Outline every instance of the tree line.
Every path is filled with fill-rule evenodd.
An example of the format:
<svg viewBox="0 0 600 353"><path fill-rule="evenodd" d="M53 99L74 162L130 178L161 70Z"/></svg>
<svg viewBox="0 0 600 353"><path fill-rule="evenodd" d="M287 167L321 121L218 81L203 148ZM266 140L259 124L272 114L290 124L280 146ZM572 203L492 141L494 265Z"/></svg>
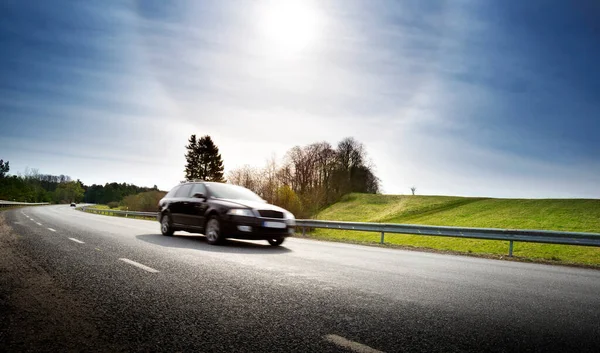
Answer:
<svg viewBox="0 0 600 353"><path fill-rule="evenodd" d="M268 202L288 209L299 217L310 217L324 207L336 202L344 195L351 192L372 193L379 193L379 181L374 172L374 166L369 162L365 146L354 138L349 137L342 140L334 148L329 142L319 142L303 146L296 146L288 150L281 162L271 158L264 167L254 167L247 165L234 169L227 174L228 183L243 186L255 192ZM69 176L40 174L37 170L27 170L24 175L8 175L9 163L0 160L0 199L27 202L53 202L57 203L82 202L128 207L133 210L154 210L158 201L164 194L155 186L150 188L124 183L113 183L85 185L79 180L73 181ZM199 180L225 182L223 161L218 148L209 135L197 139L196 135L191 135L186 146L186 155L185 176L186 180Z"/></svg>
<svg viewBox="0 0 600 353"><path fill-rule="evenodd" d="M365 146L354 138L348 137L339 142L335 148L329 142L319 142L304 146L296 146L289 150L281 163L271 158L262 169L246 165L228 172L227 182L248 188L270 203L284 207L300 217L309 217L324 207L336 202L344 195L351 192L372 193L379 192L380 182L374 173L374 166L368 160ZM224 182L222 158L216 145L208 135L198 139L195 134L190 136L187 146L185 172L186 181L197 180Z"/></svg>
<svg viewBox="0 0 600 353"><path fill-rule="evenodd" d="M38 202L61 203L80 202L104 204L115 203L120 204L126 197L146 192L150 192L154 200L148 201L148 196L141 196L137 199L130 198L128 203L135 207L148 204L154 202L153 211L158 203L156 198L160 193L156 185L151 188L138 186L131 184L114 182L103 185L94 184L90 186L85 185L79 180L72 180L71 176L61 175L40 174L37 169L27 169L23 174L9 175L10 166L8 161L0 160L0 200L23 202Z"/></svg>
<svg viewBox="0 0 600 353"><path fill-rule="evenodd" d="M303 146L295 146L286 153L281 164L274 159L269 160L263 168L257 168L246 165L231 171L227 176L230 183L243 186L252 190L268 202L284 207L300 217L308 217L313 215L323 208L338 201L342 196L350 192L373 193L379 192L380 183L374 172L374 166L368 160L365 146L354 138L350 137L342 140L334 148L329 142L319 142Z"/></svg>
<svg viewBox="0 0 600 353"><path fill-rule="evenodd" d="M262 169L246 165L229 172L227 176L228 182L248 188L270 203L284 207L300 217L309 217L321 209L339 200L343 195L351 192L374 193L379 192L379 180L374 173L374 167L368 160L365 146L354 138L348 137L339 142L335 148L329 142L319 142L304 146L296 146L289 150L281 163L271 158ZM223 162L217 146L208 135L198 139L195 134L190 136L187 147L185 173L186 180L199 180L224 182L223 173Z"/></svg>
<svg viewBox="0 0 600 353"><path fill-rule="evenodd" d="M80 180L73 181L69 176L63 175L58 175L40 174L37 169L27 169L24 174L12 175L7 174L10 170L9 162L0 160L0 199L4 200L22 202L35 202L66 203L82 199L84 194L84 187Z"/></svg>
<svg viewBox="0 0 600 353"><path fill-rule="evenodd" d="M83 199L83 201L87 203L108 204L114 202L121 202L125 197L138 194L142 192L154 191L158 191L156 184L152 188L144 187L140 187L133 184L112 182L101 185L94 184L86 188Z"/></svg>

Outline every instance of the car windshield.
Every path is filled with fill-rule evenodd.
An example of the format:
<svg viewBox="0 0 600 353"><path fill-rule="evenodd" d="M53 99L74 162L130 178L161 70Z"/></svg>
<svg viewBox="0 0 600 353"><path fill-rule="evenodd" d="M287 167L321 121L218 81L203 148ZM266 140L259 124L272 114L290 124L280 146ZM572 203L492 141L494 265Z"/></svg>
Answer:
<svg viewBox="0 0 600 353"><path fill-rule="evenodd" d="M211 196L218 198L227 199L242 200L264 202L264 200L257 195L251 191L243 187L233 185L216 183L210 183L206 185L210 192Z"/></svg>

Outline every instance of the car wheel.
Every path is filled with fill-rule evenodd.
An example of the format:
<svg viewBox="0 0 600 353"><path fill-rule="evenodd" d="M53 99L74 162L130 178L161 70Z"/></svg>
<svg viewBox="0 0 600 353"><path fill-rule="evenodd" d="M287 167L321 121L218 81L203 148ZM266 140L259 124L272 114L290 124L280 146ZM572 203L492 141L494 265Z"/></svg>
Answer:
<svg viewBox="0 0 600 353"><path fill-rule="evenodd" d="M205 235L208 243L212 245L220 244L224 238L221 231L220 223L218 217L213 215L209 219L206 225L205 230Z"/></svg>
<svg viewBox="0 0 600 353"><path fill-rule="evenodd" d="M278 246L282 244L284 242L285 238L281 237L282 238L278 238L268 239L269 244L273 246Z"/></svg>
<svg viewBox="0 0 600 353"><path fill-rule="evenodd" d="M164 214L161 220L161 231L163 235L167 236L171 236L174 234L174 230L172 226L172 223L171 218L169 214Z"/></svg>

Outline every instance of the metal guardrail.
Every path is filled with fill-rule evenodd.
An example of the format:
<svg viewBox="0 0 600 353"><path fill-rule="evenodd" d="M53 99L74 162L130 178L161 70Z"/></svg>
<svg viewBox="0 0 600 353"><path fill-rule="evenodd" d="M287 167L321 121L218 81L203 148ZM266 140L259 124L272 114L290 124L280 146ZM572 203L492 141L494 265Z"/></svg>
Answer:
<svg viewBox="0 0 600 353"><path fill-rule="evenodd" d="M158 212L146 212L122 210L102 209L93 208L84 206L80 208L82 211L87 212L99 214L107 214L122 215L126 217L130 216L147 217L156 217Z"/></svg>
<svg viewBox="0 0 600 353"><path fill-rule="evenodd" d="M149 217L156 217L158 212L146 212L122 210L102 209L93 208L87 207L81 207L80 209L85 212L100 214L106 214L123 215L126 217L130 216Z"/></svg>
<svg viewBox="0 0 600 353"><path fill-rule="evenodd" d="M509 256L513 257L513 241L571 245L594 246L600 246L600 233L594 233L570 232L535 230L504 229L488 228L474 228L439 226L400 224L327 221L316 220L296 220L296 227L301 227L303 236L307 228L318 228L374 232L379 232L381 235L380 243L384 244L385 233L413 234L415 235L438 236L479 239L509 241Z"/></svg>
<svg viewBox="0 0 600 353"><path fill-rule="evenodd" d="M314 220L296 220L296 228L302 228L302 233L304 237L307 228L318 228L357 231L376 232L381 234L380 243L385 244L385 233L408 234L431 236L439 236L503 241L509 241L509 256L513 256L513 242L517 241L522 242L544 243L568 245L593 246L600 247L600 233L569 232L538 230L505 229L489 228L476 228L401 224L354 222ZM81 207L83 211L101 214L110 214L152 217L156 217L158 212L144 212L103 209L96 209L88 207Z"/></svg>
<svg viewBox="0 0 600 353"><path fill-rule="evenodd" d="M10 201L0 200L0 208L4 207L23 206L32 206L43 205L47 205L50 203L34 203L20 202Z"/></svg>

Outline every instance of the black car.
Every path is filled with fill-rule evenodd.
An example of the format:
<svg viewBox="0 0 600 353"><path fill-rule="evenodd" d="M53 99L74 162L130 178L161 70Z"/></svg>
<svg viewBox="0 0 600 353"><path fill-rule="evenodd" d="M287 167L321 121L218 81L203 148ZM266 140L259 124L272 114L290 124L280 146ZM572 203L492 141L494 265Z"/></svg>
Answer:
<svg viewBox="0 0 600 353"><path fill-rule="evenodd" d="M295 219L291 213L284 209L270 204L248 189L230 184L211 182L187 182L176 186L159 202L158 217L163 235L170 236L178 230L205 234L209 244L219 244L226 238L234 238L256 240L267 240L272 246L277 246L283 243L284 239L294 233Z"/></svg>

